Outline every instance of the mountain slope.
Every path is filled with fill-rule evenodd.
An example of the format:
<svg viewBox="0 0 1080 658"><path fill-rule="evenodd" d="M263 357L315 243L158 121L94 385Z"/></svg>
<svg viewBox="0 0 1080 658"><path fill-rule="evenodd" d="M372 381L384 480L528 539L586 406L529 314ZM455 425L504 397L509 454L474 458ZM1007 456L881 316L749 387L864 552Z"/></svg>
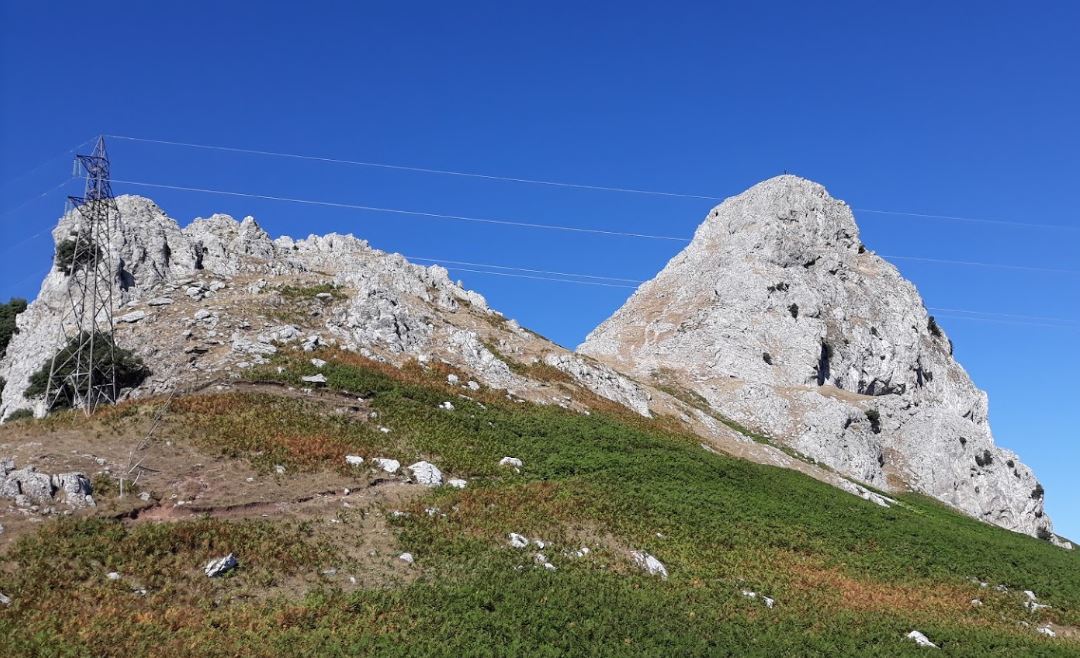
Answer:
<svg viewBox="0 0 1080 658"><path fill-rule="evenodd" d="M890 509L859 499L799 473L714 454L700 448L698 437L594 398L589 416L552 405L515 402L487 386L462 397L444 365L394 367L323 347L321 369L302 350L283 351L230 386L172 399L158 427L157 441L142 454L150 470L139 486L149 500L99 489L97 508L42 524L4 550L0 589L13 603L0 609L0 646L8 656L53 653L109 655L716 655L883 656L924 655L905 635L919 629L951 655L1076 655L1080 604L1079 555L959 515L921 496L906 494ZM68 434L79 437L80 454L119 459L148 432L166 401L161 397L108 409L89 420L72 413L0 426L0 442L25 442L31 455ZM466 479L465 488L427 487L369 465L378 456L433 461L449 476ZM241 565L224 578L206 579L201 566L231 552ZM635 563L634 551L645 551L665 566L667 578L650 575ZM327 376L323 392L296 396L303 377L318 372ZM544 543L515 549L510 532ZM519 471L498 464L507 454L523 461ZM1044 608L1031 609L1023 590L1033 590ZM358 468L345 464L344 453L368 458ZM81 457L57 450L54 463ZM169 460L180 449L186 461Z"/></svg>
<svg viewBox="0 0 1080 658"><path fill-rule="evenodd" d="M218 215L182 228L149 200L125 196L118 201L126 219L111 248L121 266L117 342L137 352L154 371L146 382L88 418L72 411L13 421L12 413L37 402L23 398L26 377L61 343L53 330L67 279L54 271L24 314L0 369L7 382L0 435L0 652L4 655L821 655L924 655L906 635L918 629L952 655L1074 655L1080 646L1080 554L964 517L917 493L884 494L738 424L667 370L650 385L555 345L487 308L483 298L450 281L443 269L418 267L347 235L272 240L254 222ZM231 553L237 565L213 579L203 569ZM75 218L65 217L54 237L66 237Z"/></svg>
<svg viewBox="0 0 1080 658"><path fill-rule="evenodd" d="M916 290L894 267L863 246L851 210L816 183L787 174L764 182L714 207L688 247L587 337L578 350L646 381L674 381L704 397L712 407L849 476L894 492L910 487L983 520L1024 533L1050 536L1050 521L1043 511L1043 489L1017 455L994 445L987 417L987 399L952 356L952 343L926 310Z"/></svg>
<svg viewBox="0 0 1080 658"><path fill-rule="evenodd" d="M113 257L120 270L114 296L122 307L117 310L117 343L133 350L153 369L149 380L125 395L132 397L196 390L232 381L284 348L299 345L308 350L330 346L400 366L413 362L450 364L462 371L462 389L482 385L497 388L516 398L585 411L583 400L594 394L644 415L672 416L713 449L758 462L792 468L865 497L868 491L827 469L755 439L744 430L671 386L662 390L639 383L594 360L571 353L488 308L483 297L449 280L445 268L414 266L399 255L381 252L352 236L334 235L271 239L250 216L239 222L223 214L195 220L183 228L149 199L125 195L117 200L123 220L113 239ZM42 415L41 399L25 399L30 374L45 365L62 342L56 333L57 319L67 303L68 278L59 269L49 272L36 299L17 318L19 330L0 366L0 377L6 382L0 407L2 417L29 408ZM53 234L58 244L78 227L76 214L63 217Z"/></svg>

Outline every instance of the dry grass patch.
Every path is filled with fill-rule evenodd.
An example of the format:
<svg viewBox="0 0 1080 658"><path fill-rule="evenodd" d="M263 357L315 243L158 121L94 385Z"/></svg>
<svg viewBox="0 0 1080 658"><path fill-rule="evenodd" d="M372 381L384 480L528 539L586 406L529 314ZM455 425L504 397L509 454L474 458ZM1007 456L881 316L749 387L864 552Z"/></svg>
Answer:
<svg viewBox="0 0 1080 658"><path fill-rule="evenodd" d="M797 591L806 593L816 607L823 607L831 611L929 613L948 615L952 618L958 618L971 609L970 601L973 597L970 588L944 583L889 583L868 579L858 579L844 573L838 568L825 566L818 561L810 558L793 556L781 569L790 579L789 586Z"/></svg>
<svg viewBox="0 0 1080 658"><path fill-rule="evenodd" d="M169 424L173 426L182 425L194 431L195 441L228 457L249 459L256 466L265 470L277 464L289 465L308 470L327 466L342 468L344 456L360 448L370 448L386 441L365 425L344 417L327 415L318 403L289 397L259 393L232 392L181 398L173 402Z"/></svg>

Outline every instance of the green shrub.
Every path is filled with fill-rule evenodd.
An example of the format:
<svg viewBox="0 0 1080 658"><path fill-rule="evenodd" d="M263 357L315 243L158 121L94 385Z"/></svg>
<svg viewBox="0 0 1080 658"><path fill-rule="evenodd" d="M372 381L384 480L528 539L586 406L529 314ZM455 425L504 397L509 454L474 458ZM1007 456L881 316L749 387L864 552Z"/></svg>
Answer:
<svg viewBox="0 0 1080 658"><path fill-rule="evenodd" d="M29 419L34 417L33 412L29 409L24 408L13 411L4 422L12 422L24 419Z"/></svg>
<svg viewBox="0 0 1080 658"><path fill-rule="evenodd" d="M77 239L73 238L66 239L57 244L55 262L57 270L62 271L65 275L69 276L76 270L90 263L96 258L100 258L102 254L96 244L91 244L88 238L84 236Z"/></svg>
<svg viewBox="0 0 1080 658"><path fill-rule="evenodd" d="M60 391L54 408L66 408L74 404L76 391L69 378L80 364L83 370L89 369L90 354L77 355L79 346L87 337L85 331L82 336L73 337L56 355L45 362L29 379L30 385L24 394L27 398L44 395L49 388L49 376L53 361L58 362L57 371L53 374L52 389ZM114 366L116 374L116 388L111 397L115 398L121 389L139 386L151 373L139 357L128 350L116 346L111 335L98 331L93 344L94 378L105 382L110 366Z"/></svg>
<svg viewBox="0 0 1080 658"><path fill-rule="evenodd" d="M0 304L0 358L4 355L12 337L18 332L15 319L17 315L23 312L27 306L26 300L17 298L12 298L7 304Z"/></svg>

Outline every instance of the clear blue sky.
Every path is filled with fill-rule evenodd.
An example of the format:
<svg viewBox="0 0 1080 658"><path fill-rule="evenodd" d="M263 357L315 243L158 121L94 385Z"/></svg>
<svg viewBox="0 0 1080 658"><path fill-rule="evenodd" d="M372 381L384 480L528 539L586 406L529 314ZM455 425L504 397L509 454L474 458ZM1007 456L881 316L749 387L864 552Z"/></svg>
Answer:
<svg viewBox="0 0 1080 658"><path fill-rule="evenodd" d="M1053 321L938 313L962 362L988 394L997 442L1018 452L1046 485L1049 509L1060 533L1080 539L1080 454L1075 415L1080 329L1080 212L1075 201L1080 163L1080 5L989 2L817 3L775 1L755 7L721 8L722 3L530 3L445 3L5 2L1 11L0 162L0 296L33 296L52 255L47 233L75 183L32 201L71 174L67 158L48 159L101 132L514 176L724 196L786 170L819 181L855 207L1063 225L1069 229L1031 228L857 213L866 244L883 254L1009 264L1070 272L1013 270L896 260L933 307L1049 318ZM689 236L711 206L710 201L551 188L113 141L114 175L118 178L463 215ZM254 216L274 235L350 230L381 248L415 256L643 279L654 275L680 247L679 243L477 225L162 190L150 195L182 222L217 211ZM457 272L467 285L486 294L494 306L565 345L573 346L623 302L629 290Z"/></svg>

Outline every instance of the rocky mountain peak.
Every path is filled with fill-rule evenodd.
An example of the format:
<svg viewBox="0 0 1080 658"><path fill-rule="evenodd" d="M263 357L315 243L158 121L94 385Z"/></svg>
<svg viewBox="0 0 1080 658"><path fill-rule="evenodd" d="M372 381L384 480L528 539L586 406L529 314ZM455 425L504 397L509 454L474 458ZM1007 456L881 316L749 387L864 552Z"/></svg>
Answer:
<svg viewBox="0 0 1080 658"><path fill-rule="evenodd" d="M713 207L690 244L653 279L642 285L622 308L589 335L578 351L647 380L674 383L703 397L714 409L852 477L886 489L913 488L985 520L1035 535L1049 527L1035 477L1014 453L995 447L987 420L987 399L952 356L952 342L928 313L915 287L893 266L862 246L852 210L817 183L786 174L769 179Z"/></svg>
<svg viewBox="0 0 1080 658"><path fill-rule="evenodd" d="M751 255L781 267L806 265L826 256L833 256L839 263L855 255L859 246L858 229L850 210L845 203L832 198L821 184L792 175L781 175L759 183L740 195L729 198L713 209L697 231L693 242L697 247L688 253L701 256L734 257Z"/></svg>

